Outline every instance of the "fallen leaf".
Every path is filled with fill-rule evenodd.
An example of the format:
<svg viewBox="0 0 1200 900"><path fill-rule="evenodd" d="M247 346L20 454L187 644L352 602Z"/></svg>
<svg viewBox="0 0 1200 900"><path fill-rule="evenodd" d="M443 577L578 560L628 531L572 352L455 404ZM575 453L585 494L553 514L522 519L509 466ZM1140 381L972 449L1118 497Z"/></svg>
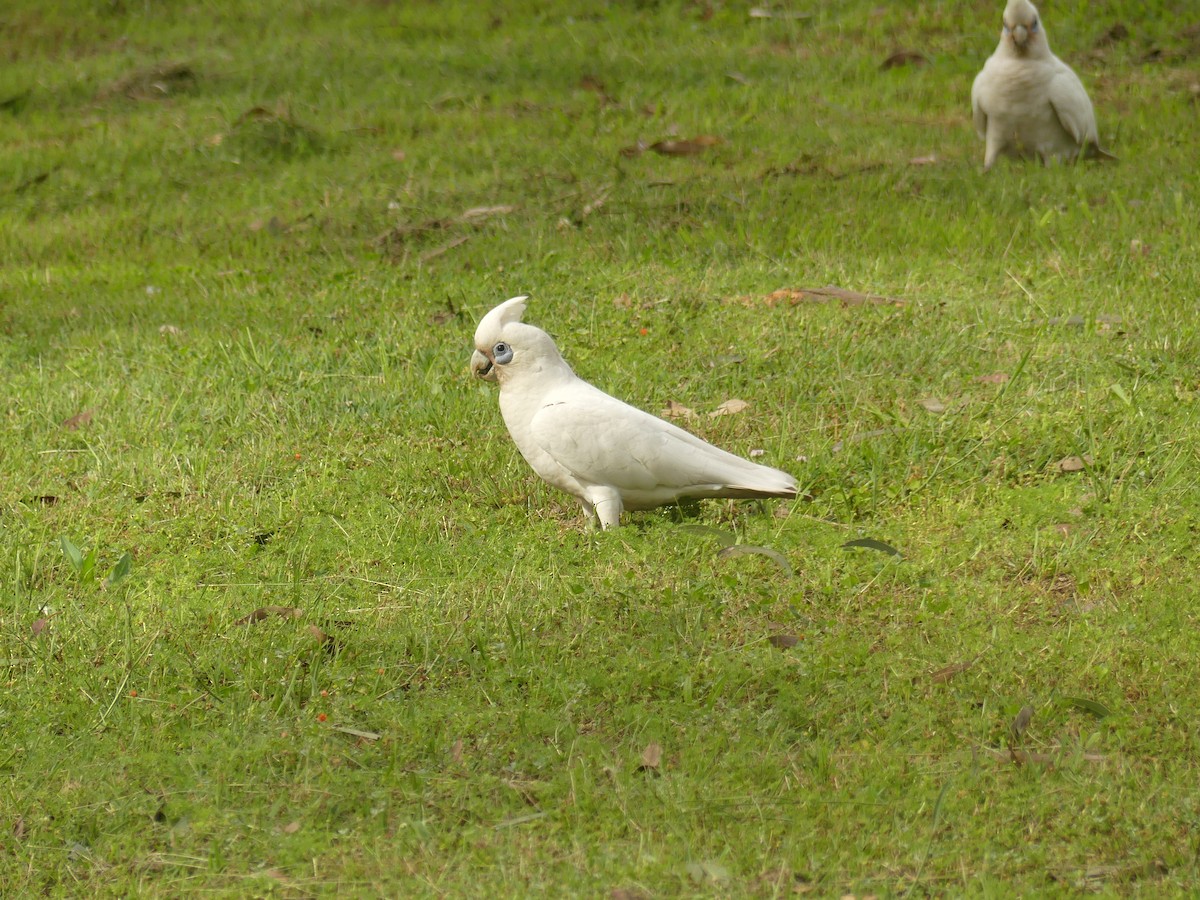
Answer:
<svg viewBox="0 0 1200 900"><path fill-rule="evenodd" d="M950 664L929 674L929 681L932 683L945 683L957 675L969 669L975 663L973 661Z"/></svg>
<svg viewBox="0 0 1200 900"><path fill-rule="evenodd" d="M1095 43L1095 47L1102 47L1111 45L1125 40L1129 35L1129 29L1122 22L1117 21L1098 38Z"/></svg>
<svg viewBox="0 0 1200 900"><path fill-rule="evenodd" d="M641 755L641 760L638 770L642 771L659 770L662 758L662 746L657 742L652 741L646 746Z"/></svg>
<svg viewBox="0 0 1200 900"><path fill-rule="evenodd" d="M22 815L17 815L14 819L12 825L12 833L15 840L19 842L23 840L26 832L25 820Z"/></svg>
<svg viewBox="0 0 1200 900"><path fill-rule="evenodd" d="M461 235L448 242L421 255L421 262L428 262L469 241L469 235Z"/></svg>
<svg viewBox="0 0 1200 900"><path fill-rule="evenodd" d="M453 762L460 765L463 761L463 755L464 743L462 738L458 738L452 745L449 752L450 757Z"/></svg>
<svg viewBox="0 0 1200 900"><path fill-rule="evenodd" d="M511 213L515 211L517 207L510 205L494 205L469 208L460 215L458 221L465 223L469 223L481 221L490 218Z"/></svg>
<svg viewBox="0 0 1200 900"><path fill-rule="evenodd" d="M817 303L838 302L847 307L868 304L901 307L905 306L905 301L896 298L867 294L834 286L827 286L823 288L801 289L781 289L773 292L760 299L749 297L738 298L738 302L745 306L752 306L758 303L771 307L784 303L793 306L803 303Z"/></svg>
<svg viewBox="0 0 1200 900"><path fill-rule="evenodd" d="M1029 705L1024 705L1010 724L1009 729L1009 736L1012 743L1014 744L1018 743L1032 720L1034 713L1033 707Z"/></svg>
<svg viewBox="0 0 1200 900"><path fill-rule="evenodd" d="M693 418L697 415L694 410L672 400L668 400L666 408L661 411L661 416L668 418Z"/></svg>
<svg viewBox="0 0 1200 900"><path fill-rule="evenodd" d="M697 883L720 883L728 880L730 876L728 870L720 864L710 861L688 863L686 869L690 878Z"/></svg>
<svg viewBox="0 0 1200 900"><path fill-rule="evenodd" d="M899 557L902 555L901 551L894 547L881 541L871 538L862 538L845 542L841 545L842 549L856 549L858 548L875 550Z"/></svg>
<svg viewBox="0 0 1200 900"><path fill-rule="evenodd" d="M788 576L793 575L793 570L785 556L777 551L767 547L745 544L734 544L724 548L717 553L717 558L721 559L744 555L760 555L772 560Z"/></svg>
<svg viewBox="0 0 1200 900"><path fill-rule="evenodd" d="M166 336L180 336L184 334L184 331L180 328L171 324L164 324L159 327L159 334Z"/></svg>
<svg viewBox="0 0 1200 900"><path fill-rule="evenodd" d="M619 150L619 154L624 157L629 158L635 157L643 153L649 147L644 141L640 140L635 144L624 147Z"/></svg>
<svg viewBox="0 0 1200 900"><path fill-rule="evenodd" d="M936 165L938 162L938 158L932 154L928 154L930 155L914 157L909 160L909 164L913 166L923 166Z"/></svg>
<svg viewBox="0 0 1200 900"><path fill-rule="evenodd" d="M77 430L81 427L90 423L93 418L93 410L86 409L65 420L60 425L67 430Z"/></svg>
<svg viewBox="0 0 1200 900"><path fill-rule="evenodd" d="M301 823L298 821L293 821L283 827L282 831L286 834L293 834L299 831L301 827Z"/></svg>
<svg viewBox="0 0 1200 900"><path fill-rule="evenodd" d="M45 617L41 617L34 621L31 626L31 632L32 636L36 637L42 633L47 628L49 623L49 619Z"/></svg>
<svg viewBox="0 0 1200 900"><path fill-rule="evenodd" d="M937 414L944 413L947 408L944 403L939 400L932 398L926 398L919 401L920 405L929 412Z"/></svg>
<svg viewBox="0 0 1200 900"><path fill-rule="evenodd" d="M1104 718L1112 714L1111 710L1103 704L1087 698L1077 697L1060 697L1059 702L1092 714L1098 718Z"/></svg>
<svg viewBox="0 0 1200 900"><path fill-rule="evenodd" d="M749 10L748 14L750 18L763 19L777 19L798 20L811 18L813 14L799 11L781 10L775 10L768 7L754 7Z"/></svg>
<svg viewBox="0 0 1200 900"><path fill-rule="evenodd" d="M273 616L281 618L299 618L305 612L301 609L272 605L259 608L234 622L235 626L262 621Z"/></svg>
<svg viewBox="0 0 1200 900"><path fill-rule="evenodd" d="M119 95L138 100L162 98L192 87L197 80L196 73L189 65L182 63L163 63L130 73L115 81L99 92L98 98L105 99Z"/></svg>
<svg viewBox="0 0 1200 900"><path fill-rule="evenodd" d="M634 888L613 888L609 895L609 900L649 900L649 895L641 891Z"/></svg>
<svg viewBox="0 0 1200 900"><path fill-rule="evenodd" d="M916 51L906 50L902 50L894 53L887 57L878 67L882 70L887 70L900 67L909 66L923 66L929 63L928 58Z"/></svg>
<svg viewBox="0 0 1200 900"><path fill-rule="evenodd" d="M726 415L732 415L737 414L749 408L749 403L743 400L734 398L725 401L709 414L713 418Z"/></svg>
<svg viewBox="0 0 1200 900"><path fill-rule="evenodd" d="M768 640L771 645L779 649L788 649L795 646L800 643L800 638L794 634L777 633L769 636Z"/></svg>
<svg viewBox="0 0 1200 900"><path fill-rule="evenodd" d="M700 135L689 139L670 139L657 141L649 145L648 149L661 155L674 156L689 156L699 154L714 146L724 143L721 138L711 135Z"/></svg>
<svg viewBox="0 0 1200 900"><path fill-rule="evenodd" d="M366 740L374 741L381 739L381 734L377 732L369 731L346 726L334 725L333 730Z"/></svg>
<svg viewBox="0 0 1200 900"><path fill-rule="evenodd" d="M308 625L306 631L320 643L324 643L332 640L333 639L319 627L315 625Z"/></svg>
<svg viewBox="0 0 1200 900"><path fill-rule="evenodd" d="M974 381L985 384L1003 384L1010 380L1010 376L1006 373L1000 372L978 376Z"/></svg>
<svg viewBox="0 0 1200 900"><path fill-rule="evenodd" d="M1092 457L1086 454L1082 457L1078 456L1068 456L1057 462L1055 466L1060 472L1067 473L1082 471L1093 463Z"/></svg>
<svg viewBox="0 0 1200 900"><path fill-rule="evenodd" d="M391 152L391 156L394 161L401 162L406 159L406 153L404 150L396 148Z"/></svg>

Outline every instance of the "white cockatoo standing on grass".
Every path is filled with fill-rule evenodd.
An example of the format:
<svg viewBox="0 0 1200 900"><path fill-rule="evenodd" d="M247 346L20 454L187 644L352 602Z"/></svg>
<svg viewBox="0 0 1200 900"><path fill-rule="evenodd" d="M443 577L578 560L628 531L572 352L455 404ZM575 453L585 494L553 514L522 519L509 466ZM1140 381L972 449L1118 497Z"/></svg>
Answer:
<svg viewBox="0 0 1200 900"><path fill-rule="evenodd" d="M588 517L605 529L618 526L622 510L650 509L685 497L794 498L798 488L794 478L783 471L753 463L718 448L676 426L610 396L576 376L545 331L521 321L527 297L510 298L486 314L477 325L471 368L475 376L499 383L501 412L506 426L523 457L544 481L579 498Z"/></svg>
<svg viewBox="0 0 1200 900"><path fill-rule="evenodd" d="M1074 71L1051 52L1043 23L1035 6L1028 0L1009 0L1003 14L1003 29L999 44L973 82L971 99L975 130L985 142L984 169L990 169L998 156L1039 159L1048 165L1053 159L1115 158L1100 148L1094 111L1084 86Z"/></svg>

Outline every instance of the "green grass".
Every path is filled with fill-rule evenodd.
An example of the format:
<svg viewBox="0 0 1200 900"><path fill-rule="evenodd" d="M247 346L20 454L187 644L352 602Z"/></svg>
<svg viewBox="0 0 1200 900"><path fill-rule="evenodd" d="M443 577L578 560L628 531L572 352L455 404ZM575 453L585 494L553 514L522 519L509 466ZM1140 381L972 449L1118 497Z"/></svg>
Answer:
<svg viewBox="0 0 1200 900"><path fill-rule="evenodd" d="M1200 645L1195 618L1200 204L1197 199L1196 13L1188 2L1043 4L1053 48L1080 71L1118 165L981 170L982 147L969 127L969 83L997 40L1000 2L813 5L811 19L750 19L746 3L293 3L22 3L2 15L0 85L0 891L7 896L305 895L648 896L1187 894L1198 888ZM538 482L510 444L491 389L467 373L475 320L518 292L584 378L653 412L675 400L702 413L688 425L709 440L795 473L805 499L634 514L616 533L588 532L575 502ZM830 285L902 299L903 305L767 304L771 291ZM708 134L723 142L696 157L620 154L638 143ZM717 556L729 538L785 555L791 575L764 555ZM879 70L896 49L919 49L931 64ZM855 537L887 542L903 556L841 546ZM736 417L705 416L731 396L751 403ZM1032 723L1014 739L1009 725L1028 704ZM1130 36L1097 46L1118 20Z"/></svg>

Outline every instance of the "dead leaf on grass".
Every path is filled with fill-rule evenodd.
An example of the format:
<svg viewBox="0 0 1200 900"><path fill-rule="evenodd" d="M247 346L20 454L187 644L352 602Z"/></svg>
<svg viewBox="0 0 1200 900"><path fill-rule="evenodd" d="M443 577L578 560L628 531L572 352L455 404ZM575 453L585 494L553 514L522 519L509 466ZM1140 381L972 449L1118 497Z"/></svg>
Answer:
<svg viewBox="0 0 1200 900"><path fill-rule="evenodd" d="M287 619L300 618L305 612L299 608L292 608L275 605L270 605L259 608L234 622L235 625L240 625L259 622L272 617L277 617Z"/></svg>
<svg viewBox="0 0 1200 900"><path fill-rule="evenodd" d="M929 154L929 155L914 157L909 160L909 164L913 166L923 166L936 165L940 160L933 154Z"/></svg>
<svg viewBox="0 0 1200 900"><path fill-rule="evenodd" d="M771 645L779 649L788 649L797 645L800 643L800 639L797 635L784 633L777 633L769 636L768 641Z"/></svg>
<svg viewBox="0 0 1200 900"><path fill-rule="evenodd" d="M807 12L788 10L773 9L769 7L752 7L748 13L749 17L753 19L766 19L799 20L807 19L812 17L813 13Z"/></svg>
<svg viewBox="0 0 1200 900"><path fill-rule="evenodd" d="M197 80L196 72L187 63L161 63L148 68L136 70L121 77L99 92L98 97L104 99L122 95L130 99L141 100L162 98L193 88Z"/></svg>
<svg viewBox="0 0 1200 900"><path fill-rule="evenodd" d="M668 400L666 408L661 411L661 415L666 418L680 418L689 419L697 417L697 413L692 409L672 400Z"/></svg>
<svg viewBox="0 0 1200 900"><path fill-rule="evenodd" d="M723 402L713 411L709 414L710 418L714 418L722 416L738 414L749 408L749 403L743 400L735 398L731 398Z"/></svg>
<svg viewBox="0 0 1200 900"><path fill-rule="evenodd" d="M1058 461L1055 466L1061 473L1071 473L1081 471L1085 469L1093 464L1093 458L1089 455L1085 454L1084 456L1068 456Z"/></svg>
<svg viewBox="0 0 1200 900"><path fill-rule="evenodd" d="M464 743L462 738L458 738L452 745L449 752L451 760L456 764L461 764L463 761L463 755Z"/></svg>
<svg viewBox="0 0 1200 900"><path fill-rule="evenodd" d="M86 409L63 421L60 425L67 430L77 430L83 426L90 424L93 418L93 409Z"/></svg>
<svg viewBox="0 0 1200 900"><path fill-rule="evenodd" d="M31 624L31 633L34 638L38 636L49 626L49 619L46 617L40 617Z"/></svg>
<svg viewBox="0 0 1200 900"><path fill-rule="evenodd" d="M901 50L890 55L880 64L879 69L884 70L908 66L924 66L929 64L929 59L919 52L910 50Z"/></svg>
<svg viewBox="0 0 1200 900"><path fill-rule="evenodd" d="M745 306L754 306L760 304L771 307L783 304L793 306L803 303L819 303L838 302L847 307L870 304L903 307L906 302L896 298L862 293L834 286L827 286L823 288L801 289L783 289L775 291L761 298L745 296L738 298L738 302Z"/></svg>
<svg viewBox="0 0 1200 900"><path fill-rule="evenodd" d="M959 674L968 670L974 665L974 660L970 661L955 663L943 667L931 673L928 677L930 682L936 684L947 682Z"/></svg>
<svg viewBox="0 0 1200 900"><path fill-rule="evenodd" d="M1010 724L1009 729L1009 734L1010 742L1014 745L1018 743L1031 722L1034 714L1033 706L1028 705L1024 705Z"/></svg>
<svg viewBox="0 0 1200 900"><path fill-rule="evenodd" d="M762 546L746 544L736 544L725 547L716 554L718 559L723 559L735 556L750 555L758 555L766 557L772 561L788 576L793 575L793 569L784 555L774 549Z"/></svg>
<svg viewBox="0 0 1200 900"><path fill-rule="evenodd" d="M465 243L471 238L467 235L461 235L444 244L425 253L420 256L422 262L428 262L439 257Z"/></svg>
<svg viewBox="0 0 1200 900"><path fill-rule="evenodd" d="M300 830L302 826L300 821L296 820L289 823L282 828L283 833L288 834L294 834Z"/></svg>
<svg viewBox="0 0 1200 900"><path fill-rule="evenodd" d="M1003 384L1009 381L1011 377L1006 373L1002 372L998 372L979 376L974 380L978 383L987 384Z"/></svg>
<svg viewBox="0 0 1200 900"><path fill-rule="evenodd" d="M333 730L368 741L375 741L381 739L381 733L359 729L349 726L333 725Z"/></svg>
<svg viewBox="0 0 1200 900"><path fill-rule="evenodd" d="M700 135L689 139L669 139L657 141L651 144L648 149L661 155L672 156L692 156L700 154L712 147L724 143L721 138L711 135Z"/></svg>
<svg viewBox="0 0 1200 900"><path fill-rule="evenodd" d="M919 401L919 404L930 413L939 414L944 413L947 408L943 402L934 398L926 398Z"/></svg>
<svg viewBox="0 0 1200 900"><path fill-rule="evenodd" d="M643 750L638 768L639 771L655 771L659 770L661 764L663 751L661 745L657 742L652 741Z"/></svg>

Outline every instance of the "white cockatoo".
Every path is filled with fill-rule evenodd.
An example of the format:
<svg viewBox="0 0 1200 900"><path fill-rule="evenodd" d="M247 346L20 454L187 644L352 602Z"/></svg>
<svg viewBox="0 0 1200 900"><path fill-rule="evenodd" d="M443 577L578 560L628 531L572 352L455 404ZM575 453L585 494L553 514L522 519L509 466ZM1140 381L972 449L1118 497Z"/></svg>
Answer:
<svg viewBox="0 0 1200 900"><path fill-rule="evenodd" d="M984 169L989 169L1000 155L1023 159L1038 158L1048 165L1052 159L1075 160L1081 153L1084 158L1115 158L1100 148L1094 110L1082 82L1072 69L1051 52L1044 26L1034 5L1028 0L1008 0L1003 16L1003 29L999 44L974 80L971 97L974 128L985 143Z"/></svg>
<svg viewBox="0 0 1200 900"><path fill-rule="evenodd" d="M614 398L576 376L545 331L521 321L528 297L520 296L508 300L488 312L477 325L471 368L476 376L500 384L499 404L505 424L523 457L544 481L579 498L588 517L605 529L618 526L622 510L650 509L685 497L794 498L798 488L794 478L783 471L753 463L718 448L676 426Z"/></svg>

